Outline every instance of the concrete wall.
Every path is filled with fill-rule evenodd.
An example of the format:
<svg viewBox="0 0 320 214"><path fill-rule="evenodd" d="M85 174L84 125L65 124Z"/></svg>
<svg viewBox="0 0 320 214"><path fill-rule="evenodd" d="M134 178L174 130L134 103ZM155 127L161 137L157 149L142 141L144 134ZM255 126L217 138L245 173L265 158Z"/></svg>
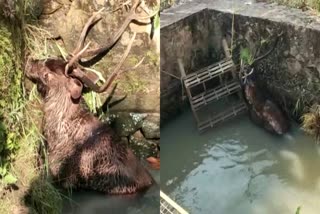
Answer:
<svg viewBox="0 0 320 214"><path fill-rule="evenodd" d="M181 75L177 61L180 58L183 62L186 73L190 73L221 58L223 54L221 51L216 51L217 47L221 47L219 40L220 37L218 33L213 34L210 32L219 32L219 30L213 30L216 26L209 26L208 14L208 10L195 10L195 12L182 18L176 22L167 25L162 23L161 28L161 97L161 122L164 122L182 109L185 103L186 103L182 96Z"/></svg>
<svg viewBox="0 0 320 214"><path fill-rule="evenodd" d="M271 93L288 114L297 118L307 111L309 106L320 101L317 95L320 91L320 39L320 26L312 15L295 9L291 9L273 4L255 3L249 6L242 4L240 0L232 3L228 1L212 1L204 3L193 2L164 11L162 17L161 40L161 68L177 75L177 65L172 62L175 56L182 56L184 62L188 72L194 69L216 61L224 56L221 46L221 39L226 36L230 46L233 40L233 57L235 62L239 61L239 52L240 46L249 48L252 53L260 46L260 56L271 48L277 34L282 33L275 50L265 59L260 62L256 68L259 75L260 84L269 89ZM164 117L169 118L175 110L170 109L180 107L179 98L182 92L176 87L179 83L161 72L161 113L165 111ZM201 59L195 57L196 50L201 54ZM191 29L197 28L196 32ZM170 95L166 95L168 90Z"/></svg>

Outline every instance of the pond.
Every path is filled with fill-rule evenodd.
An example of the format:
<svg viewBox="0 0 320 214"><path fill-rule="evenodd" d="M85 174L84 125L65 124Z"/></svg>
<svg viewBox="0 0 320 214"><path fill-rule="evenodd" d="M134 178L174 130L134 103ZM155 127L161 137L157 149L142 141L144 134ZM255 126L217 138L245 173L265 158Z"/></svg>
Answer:
<svg viewBox="0 0 320 214"><path fill-rule="evenodd" d="M157 184L149 189L144 195L140 196L109 196L95 192L87 191L73 192L71 198L65 199L64 204L63 214L105 214L109 213L126 214L140 214L144 213L153 214L159 214L159 207L160 195L159 195L160 171L149 170L155 180Z"/></svg>
<svg viewBox="0 0 320 214"><path fill-rule="evenodd" d="M304 135L297 125L293 125L291 132L282 137L272 135L252 123L246 114L224 123L200 135L197 130L191 111L187 111L164 126L161 130L161 189L190 213L215 213L220 214L241 213L250 214L289 213L294 214L299 206L302 213L319 213L320 207L320 148L311 138Z"/></svg>

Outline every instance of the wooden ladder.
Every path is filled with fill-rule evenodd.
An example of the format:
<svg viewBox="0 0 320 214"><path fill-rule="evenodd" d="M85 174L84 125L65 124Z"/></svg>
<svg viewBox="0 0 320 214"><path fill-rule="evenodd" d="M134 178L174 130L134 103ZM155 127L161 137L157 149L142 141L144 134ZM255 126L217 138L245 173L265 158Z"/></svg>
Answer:
<svg viewBox="0 0 320 214"><path fill-rule="evenodd" d="M241 87L236 77L236 67L232 60L226 44L227 44L225 40L223 40L223 46L226 53L226 59L208 66L190 74L186 75L182 64L180 60L178 60L183 82L197 125L199 131L202 132L217 125L217 124L230 119L246 111L247 107L241 96ZM227 108L220 112L210 113L201 119L199 115L200 111L212 103L232 95L233 94L238 94L239 101L233 103ZM212 82L218 83L216 87L212 88L207 87L210 81ZM225 76L229 76L228 80L224 82ZM197 91L198 88L202 89Z"/></svg>

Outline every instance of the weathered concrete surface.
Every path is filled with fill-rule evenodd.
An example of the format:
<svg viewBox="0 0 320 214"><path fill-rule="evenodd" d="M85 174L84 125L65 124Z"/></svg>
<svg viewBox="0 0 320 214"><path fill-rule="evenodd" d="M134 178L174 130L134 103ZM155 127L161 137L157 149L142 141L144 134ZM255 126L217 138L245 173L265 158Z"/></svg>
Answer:
<svg viewBox="0 0 320 214"><path fill-rule="evenodd" d="M224 36L230 42L233 36L233 53L235 61L239 60L238 54L240 41L247 40L247 45L241 47L247 47L253 52L261 45L261 41L266 41L261 47L261 54L271 48L276 34L283 33L274 52L259 64L256 69L259 73L260 83L266 85L283 108L291 115L300 116L310 104L320 101L317 95L320 91L320 44L319 40L320 32L320 19L311 13L274 4L260 3L250 3L242 0L234 1L227 0L205 1L196 1L165 10L161 15L161 37L174 38L176 42L183 39L180 34L184 36L189 34L193 35L191 30L184 32L180 29L185 29L189 26L201 26L203 32L196 32L202 35L198 44L191 40L184 40L184 45L179 50L180 44L172 42L168 45L162 42L161 50L171 48L170 57L161 54L161 70L164 68L171 73L175 74L178 69L176 64L171 63L173 56L184 54L189 55L193 51L204 46L211 46L216 57L207 57L212 63L223 57L221 45L218 44ZM162 73L161 78L161 92L166 92L172 86L177 87L169 92L176 96L175 100L181 100L181 91L178 87L179 83L175 83ZM167 112L168 106L181 106L179 102L169 99L161 94L161 111ZM185 57L184 61L188 72L196 67L190 66L191 57ZM196 16L205 20L191 19ZM209 54L204 51L202 56L208 56Z"/></svg>
<svg viewBox="0 0 320 214"><path fill-rule="evenodd" d="M203 7L193 7L185 11L174 15L167 12L169 21L181 19L180 20L170 25L161 26L161 88L161 120L162 122L169 118L173 114L181 109L185 103L182 97L181 76L178 66L177 59L180 58L183 62L187 74L207 64L211 61L215 61L221 58L221 53L216 52L216 47L221 46L217 39L213 39L216 35L210 33L209 24L206 11L201 9ZM161 19L161 23L166 22L166 20ZM199 10L202 12L193 13Z"/></svg>

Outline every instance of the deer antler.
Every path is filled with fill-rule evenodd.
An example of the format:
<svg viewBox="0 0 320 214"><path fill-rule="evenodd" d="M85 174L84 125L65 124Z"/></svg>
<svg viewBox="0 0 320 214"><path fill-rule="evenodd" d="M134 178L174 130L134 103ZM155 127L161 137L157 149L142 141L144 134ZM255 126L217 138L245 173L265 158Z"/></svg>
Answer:
<svg viewBox="0 0 320 214"><path fill-rule="evenodd" d="M82 70L78 68L74 69L72 73L71 72L71 76L75 77L79 79L83 82L94 91L100 93L104 92L105 91L110 87L112 83L116 78L119 75L127 70L122 71L120 70L132 47L132 45L136 36L136 34L135 32L131 39L125 52L120 60L120 61L112 73L103 85L99 87L92 82ZM132 68L130 69L134 69L136 68L141 64L144 59L144 58Z"/></svg>
<svg viewBox="0 0 320 214"><path fill-rule="evenodd" d="M84 47L84 43L90 27L101 19L99 15L103 9L100 10L92 15L85 25L82 31L78 41L76 49L70 54L71 58L69 59L67 64L65 68L65 75L68 76L70 68L76 64L78 65L73 68L70 75L78 78L83 81L86 85L92 89L97 92L102 92L108 89L115 78L121 73L120 70L121 67L127 57L129 53L136 34L132 37L128 46L125 53L117 66L114 71L106 82L100 87L96 86L90 79L79 67L79 62L82 57L96 56L110 49L119 39L124 32L127 27L133 20L144 19L148 19L154 16L159 11L156 11L150 15L146 16L140 16L136 14L136 10L139 6L141 4L141 0L137 0L133 5L129 13L123 23L119 29L109 41L108 43L101 47L94 49L88 50L90 42ZM143 59L133 68L134 69L142 63Z"/></svg>

